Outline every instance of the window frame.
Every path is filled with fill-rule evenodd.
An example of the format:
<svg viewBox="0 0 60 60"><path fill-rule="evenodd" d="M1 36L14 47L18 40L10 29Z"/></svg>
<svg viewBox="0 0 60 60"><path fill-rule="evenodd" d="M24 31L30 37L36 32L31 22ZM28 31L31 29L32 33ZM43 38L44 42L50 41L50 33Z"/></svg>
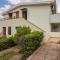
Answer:
<svg viewBox="0 0 60 60"><path fill-rule="evenodd" d="M11 35L11 26L9 26L8 29L8 35Z"/></svg>
<svg viewBox="0 0 60 60"><path fill-rule="evenodd" d="M6 35L6 27L2 27L3 29L3 35Z"/></svg>

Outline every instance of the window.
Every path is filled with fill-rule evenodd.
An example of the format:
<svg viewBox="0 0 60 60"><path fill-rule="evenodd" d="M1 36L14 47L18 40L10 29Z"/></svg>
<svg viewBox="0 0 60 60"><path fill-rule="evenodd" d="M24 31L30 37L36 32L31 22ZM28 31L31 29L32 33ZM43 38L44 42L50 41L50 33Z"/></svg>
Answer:
<svg viewBox="0 0 60 60"><path fill-rule="evenodd" d="M8 27L8 34L11 35L11 27Z"/></svg>
<svg viewBox="0 0 60 60"><path fill-rule="evenodd" d="M6 35L6 27L3 27L3 35Z"/></svg>
<svg viewBox="0 0 60 60"><path fill-rule="evenodd" d="M9 13L9 18L12 19L12 13Z"/></svg>
<svg viewBox="0 0 60 60"><path fill-rule="evenodd" d="M51 31L54 32L60 32L60 24L58 23L52 23L51 26Z"/></svg>
<svg viewBox="0 0 60 60"><path fill-rule="evenodd" d="M22 10L22 17L27 20L27 8L20 9Z"/></svg>

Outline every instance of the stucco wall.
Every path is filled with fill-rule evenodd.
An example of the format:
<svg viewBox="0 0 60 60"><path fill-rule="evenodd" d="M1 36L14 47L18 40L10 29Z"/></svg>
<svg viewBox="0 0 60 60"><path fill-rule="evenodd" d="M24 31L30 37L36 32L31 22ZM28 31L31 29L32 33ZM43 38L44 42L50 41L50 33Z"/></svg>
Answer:
<svg viewBox="0 0 60 60"><path fill-rule="evenodd" d="M45 6L44 5L43 6L22 6L14 10L9 12L16 12L16 11L20 11L20 18L19 19L11 19L11 20L0 21L0 28L2 28L2 27L7 27L7 32L8 32L8 26L11 26L12 27L12 35L15 34L16 30L15 27L17 27L17 26L23 26L23 25L30 26L32 30L38 30L38 31L42 31L43 29L44 35L45 35L45 38L43 38L47 40L48 39L48 32L50 32L50 17L51 17L51 8L50 8L50 5L45 5ZM20 9L22 9L22 8L27 8L27 21L22 19L22 13ZM0 30L0 32L2 32L2 29ZM8 33L7 33L7 36L8 36ZM29 22L31 22L30 24ZM28 21L30 21L28 22ZM38 26L36 27L36 26ZM32 23L32 24L31 24ZM45 32L44 31L45 31ZM46 33L47 32L47 33Z"/></svg>
<svg viewBox="0 0 60 60"><path fill-rule="evenodd" d="M41 28L47 32L51 31L50 30L50 23L49 25L50 21L49 23L50 19L50 15L51 13L50 6L34 6L36 7L32 6L30 7L28 7L28 20L37 26Z"/></svg>
<svg viewBox="0 0 60 60"><path fill-rule="evenodd" d="M60 37L60 32L50 32L49 35L51 37Z"/></svg>
<svg viewBox="0 0 60 60"><path fill-rule="evenodd" d="M50 23L60 23L60 14L55 14L51 15L51 18Z"/></svg>
<svg viewBox="0 0 60 60"><path fill-rule="evenodd" d="M7 36L9 36L8 33L8 27L11 26L12 34L13 35L14 35L16 31L16 27L22 26L26 25L24 26L28 26L33 30L31 31L35 30L39 31L43 31L43 30L34 25L27 21L22 18L18 18L20 19L17 19L5 20L0 21L0 33L2 33L3 29L2 31L3 28L1 27L6 27L6 32Z"/></svg>
<svg viewBox="0 0 60 60"><path fill-rule="evenodd" d="M13 12L20 11L20 17L22 17L22 13L20 9L25 8L27 8L27 16L28 14L27 19L27 20L39 27L46 31L47 32L51 31L50 30L50 23L49 25L50 21L49 23L50 19L51 10L50 5L44 5L46 6L42 5L44 6L22 6L14 10L13 10L9 12Z"/></svg>

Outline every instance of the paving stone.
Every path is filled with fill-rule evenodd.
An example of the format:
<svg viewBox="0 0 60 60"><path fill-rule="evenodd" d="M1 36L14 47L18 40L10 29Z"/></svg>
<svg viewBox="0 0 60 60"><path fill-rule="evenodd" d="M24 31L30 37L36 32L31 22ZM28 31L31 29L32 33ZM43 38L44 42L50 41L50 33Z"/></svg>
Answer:
<svg viewBox="0 0 60 60"><path fill-rule="evenodd" d="M60 59L58 55L58 54L60 54L60 53L59 53L60 51L60 44L58 47L58 44L54 43L48 43L46 44L40 48L38 49L40 50L38 50L30 56L27 60L58 60L58 57ZM58 53L58 49L59 51ZM35 55L35 53L36 53L36 54Z"/></svg>

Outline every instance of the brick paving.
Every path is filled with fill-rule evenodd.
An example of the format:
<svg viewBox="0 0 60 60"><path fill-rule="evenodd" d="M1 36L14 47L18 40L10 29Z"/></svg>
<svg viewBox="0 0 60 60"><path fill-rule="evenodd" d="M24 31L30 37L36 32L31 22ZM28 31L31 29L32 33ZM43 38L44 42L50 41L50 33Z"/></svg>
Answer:
<svg viewBox="0 0 60 60"><path fill-rule="evenodd" d="M27 60L60 60L60 45L55 43L50 42L48 43L47 43L38 49L37 48L37 52L36 50Z"/></svg>

